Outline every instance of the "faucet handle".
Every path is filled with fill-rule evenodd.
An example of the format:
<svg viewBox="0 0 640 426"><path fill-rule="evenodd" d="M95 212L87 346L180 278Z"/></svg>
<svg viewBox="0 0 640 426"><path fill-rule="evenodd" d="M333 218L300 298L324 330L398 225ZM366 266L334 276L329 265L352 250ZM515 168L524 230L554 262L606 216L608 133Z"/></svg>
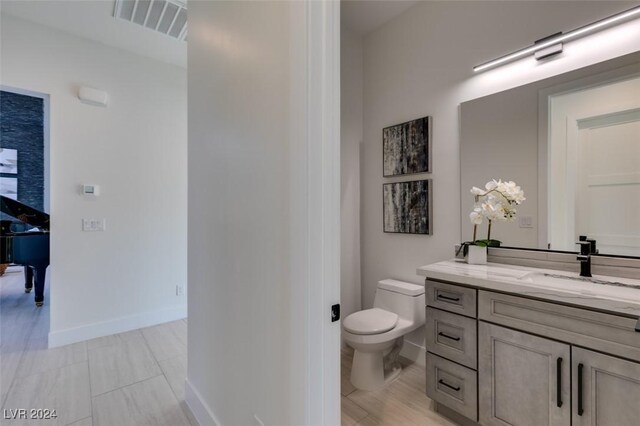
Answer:
<svg viewBox="0 0 640 426"><path fill-rule="evenodd" d="M580 255L587 256L591 254L592 243L588 241L582 241L582 240L575 243L580 246Z"/></svg>

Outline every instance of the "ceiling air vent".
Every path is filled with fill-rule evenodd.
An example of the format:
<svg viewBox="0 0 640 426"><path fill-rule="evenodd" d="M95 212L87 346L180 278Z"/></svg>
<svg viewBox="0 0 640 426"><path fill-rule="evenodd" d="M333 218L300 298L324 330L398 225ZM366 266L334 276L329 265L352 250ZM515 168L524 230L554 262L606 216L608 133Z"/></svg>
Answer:
<svg viewBox="0 0 640 426"><path fill-rule="evenodd" d="M114 18L119 19L123 19L169 36L179 40L186 40L187 36L187 11L185 2L177 0L115 0Z"/></svg>

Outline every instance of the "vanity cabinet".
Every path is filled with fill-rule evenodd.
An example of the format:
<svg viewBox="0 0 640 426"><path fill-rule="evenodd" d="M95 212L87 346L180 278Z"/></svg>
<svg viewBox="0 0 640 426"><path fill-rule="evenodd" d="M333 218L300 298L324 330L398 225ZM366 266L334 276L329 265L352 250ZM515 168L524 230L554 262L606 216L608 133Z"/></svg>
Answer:
<svg viewBox="0 0 640 426"><path fill-rule="evenodd" d="M463 425L566 426L635 426L640 424L640 332L635 331L636 319L624 316L510 294L501 293L448 282L426 279L426 316L427 380L426 393L435 403L436 410Z"/></svg>
<svg viewBox="0 0 640 426"><path fill-rule="evenodd" d="M574 411L573 426L612 425L640 425L640 364L584 349L575 347L572 349L573 391L573 403Z"/></svg>
<svg viewBox="0 0 640 426"><path fill-rule="evenodd" d="M570 345L539 337L487 323L479 322L479 401L480 423L487 426L500 425L537 426L541 425L558 426L569 426L571 422L570 386L571 352Z"/></svg>

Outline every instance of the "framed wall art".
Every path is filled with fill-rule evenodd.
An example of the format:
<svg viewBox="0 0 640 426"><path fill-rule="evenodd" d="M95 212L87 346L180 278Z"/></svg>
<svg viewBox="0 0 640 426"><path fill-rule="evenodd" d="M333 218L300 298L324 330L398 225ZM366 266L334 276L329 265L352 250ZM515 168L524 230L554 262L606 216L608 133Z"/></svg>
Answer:
<svg viewBox="0 0 640 426"><path fill-rule="evenodd" d="M388 127L383 129L383 176L388 177L402 175L431 172L431 148L432 118L429 116Z"/></svg>
<svg viewBox="0 0 640 426"><path fill-rule="evenodd" d="M432 226L432 179L390 183L383 184L383 229L385 233L399 233L431 235L433 231Z"/></svg>

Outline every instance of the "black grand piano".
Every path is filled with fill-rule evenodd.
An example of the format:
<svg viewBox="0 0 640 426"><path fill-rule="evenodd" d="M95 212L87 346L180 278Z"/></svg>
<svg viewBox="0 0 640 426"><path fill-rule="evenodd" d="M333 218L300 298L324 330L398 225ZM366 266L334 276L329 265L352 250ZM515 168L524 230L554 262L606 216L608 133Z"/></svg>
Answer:
<svg viewBox="0 0 640 426"><path fill-rule="evenodd" d="M44 301L44 291L46 270L50 262L49 240L50 220L49 215L45 213L5 196L0 196L0 211L20 221L2 220L0 227L0 264L17 264L25 266L25 292L29 294L35 285L35 306L42 306ZM27 231L27 225L32 226Z"/></svg>

